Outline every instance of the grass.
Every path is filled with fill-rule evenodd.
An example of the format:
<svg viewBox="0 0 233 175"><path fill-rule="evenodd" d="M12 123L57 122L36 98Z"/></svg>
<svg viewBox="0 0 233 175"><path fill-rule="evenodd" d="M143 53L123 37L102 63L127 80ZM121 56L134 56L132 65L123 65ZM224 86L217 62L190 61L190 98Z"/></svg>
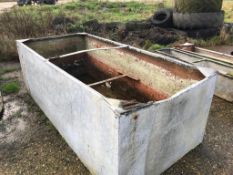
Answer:
<svg viewBox="0 0 233 175"><path fill-rule="evenodd" d="M0 71L0 83L5 82L11 80L8 78L6 78L1 75L3 75L7 73L13 72L17 70L17 68L2 68Z"/></svg>
<svg viewBox="0 0 233 175"><path fill-rule="evenodd" d="M164 4L153 3L153 4L134 2L102 2L95 0L81 0L83 1L76 0L76 1L60 5L51 6L45 5L16 7L9 11L0 14L0 61L13 59L17 59L17 55L15 41L17 39L36 37L61 34L63 33L78 32L85 30L82 25L86 22L90 20L96 19L100 22L120 22L124 23L129 21L142 20L149 18L158 8L167 7L172 7L172 0L165 0ZM225 19L228 22L233 21L233 1L225 1L223 7L226 12ZM223 43L221 38L215 38L210 41L206 41L218 44ZM197 41L203 44L205 41ZM159 46L154 46L152 50Z"/></svg>
<svg viewBox="0 0 233 175"><path fill-rule="evenodd" d="M147 39L144 43L143 49L150 51L153 51L151 52L167 47L165 45L155 44L148 40Z"/></svg>
<svg viewBox="0 0 233 175"><path fill-rule="evenodd" d="M205 47L207 47L219 45L233 45L233 35L230 35L226 33L223 31L221 31L219 36L215 36L211 38L206 40L198 39L190 39L189 37L188 42L189 42L193 43L198 46Z"/></svg>
<svg viewBox="0 0 233 175"><path fill-rule="evenodd" d="M19 81L14 81L16 80L12 81L13 80L9 81L8 81L4 83L1 82L2 80L3 82L10 79L4 78L1 76L7 73L13 72L17 70L17 68L3 68L0 70L0 83L2 83L2 85L0 87L0 91L4 93L5 94L17 93L20 89L20 85Z"/></svg>
<svg viewBox="0 0 233 175"><path fill-rule="evenodd" d="M20 89L20 83L17 81L14 81L6 83L1 86L1 91L5 94L17 93Z"/></svg>
<svg viewBox="0 0 233 175"><path fill-rule="evenodd" d="M233 77L233 72L228 72L227 74L228 76Z"/></svg>
<svg viewBox="0 0 233 175"><path fill-rule="evenodd" d="M225 2L224 0L223 7L223 8L225 12L225 22L229 22L233 23L233 0L226 0Z"/></svg>
<svg viewBox="0 0 233 175"><path fill-rule="evenodd" d="M192 13L209 12L213 12L220 11L220 8L221 10L223 0L175 0L175 7L176 11L183 13Z"/></svg>
<svg viewBox="0 0 233 175"><path fill-rule="evenodd" d="M144 19L148 17L153 14L153 13L158 6L157 4L151 5L142 3L134 2L126 2L122 3L116 2L101 2L90 0L89 1L85 1L81 2L77 1L65 4L61 6L57 7L57 11L62 10L66 15L74 18L79 19L80 22L84 22L90 20L94 18L100 21L101 22L124 22L134 20L139 20Z"/></svg>
<svg viewBox="0 0 233 175"><path fill-rule="evenodd" d="M100 2L93 0L87 0L82 2L78 1L72 2L66 4L53 6L44 5L38 6L24 6L19 8L15 7L11 11L0 14L0 61L2 60L17 59L15 40L18 39L45 36L58 34L70 32L78 32L84 30L82 24L89 20L96 19L101 22L113 22L111 21L120 22L125 22L135 20L140 20L145 19L152 15L155 10L158 6L157 4L151 5L142 3L134 2L119 3L113 2Z"/></svg>

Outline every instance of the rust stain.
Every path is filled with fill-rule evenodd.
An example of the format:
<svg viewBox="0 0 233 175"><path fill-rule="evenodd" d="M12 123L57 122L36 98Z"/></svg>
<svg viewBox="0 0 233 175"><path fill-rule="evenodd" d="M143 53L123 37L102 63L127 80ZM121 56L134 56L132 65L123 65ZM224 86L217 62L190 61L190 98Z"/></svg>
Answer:
<svg viewBox="0 0 233 175"><path fill-rule="evenodd" d="M139 59L155 65L160 67L168 71L172 74L179 77L184 79L201 80L205 78L203 74L198 71L199 70L192 69L189 67L181 66L172 62L161 60L163 59L157 59L151 56L131 50L127 48L120 48L122 49L117 49L126 54L132 55ZM98 47L107 47L116 46L113 44L102 41L101 42L94 38L89 39L92 44L96 44L97 42ZM91 41L92 40L94 41Z"/></svg>
<svg viewBox="0 0 233 175"><path fill-rule="evenodd" d="M139 116L137 116L139 115L135 113L133 116L133 119L136 120L137 120Z"/></svg>
<svg viewBox="0 0 233 175"><path fill-rule="evenodd" d="M158 66L181 78L186 79L200 80L204 78L204 75L202 74L197 70L189 68L185 68L184 66L181 66L172 62L161 60L163 59L157 59L151 56L140 53L122 48L123 49L118 49L125 53L127 53L133 55L139 59Z"/></svg>
<svg viewBox="0 0 233 175"><path fill-rule="evenodd" d="M165 99L169 97L169 95L161 91L156 89L152 89L151 87L145 85L139 81L135 80L131 78L126 78L119 80L122 81L128 85L129 86L133 87L138 91L144 95L145 97L146 98L151 101L156 101ZM121 74L120 72L114 69L109 67L109 66L94 58L89 55L89 61L94 65L102 70L104 70L108 75L113 76L117 76Z"/></svg>

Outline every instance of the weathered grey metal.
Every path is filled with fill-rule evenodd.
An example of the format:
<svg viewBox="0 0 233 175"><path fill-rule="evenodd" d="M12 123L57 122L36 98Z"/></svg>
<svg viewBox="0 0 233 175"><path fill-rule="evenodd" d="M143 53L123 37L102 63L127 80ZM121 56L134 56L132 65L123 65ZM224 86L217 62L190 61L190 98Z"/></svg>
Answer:
<svg viewBox="0 0 233 175"><path fill-rule="evenodd" d="M207 57L209 59L215 60L217 61L221 61L233 64L233 56L228 54L218 52L207 49L202 48L198 47L195 47L194 52L190 52L192 53Z"/></svg>
<svg viewBox="0 0 233 175"><path fill-rule="evenodd" d="M214 69L218 72L216 88L215 93L215 95L226 100L230 102L233 102L233 57L229 55L207 50L208 49L204 49L196 47L194 52L192 52L184 50L172 49L174 48L168 49L162 49L158 52L167 54L175 59L176 59L189 63L193 64L197 66L201 66L208 67Z"/></svg>
<svg viewBox="0 0 233 175"><path fill-rule="evenodd" d="M60 66L69 59L76 60L85 55L79 55L75 58L59 58L56 62L47 58L57 56L56 50L65 54L61 49L65 47L57 48L59 40L55 37L47 39L17 40L17 46L25 82L30 94L74 151L88 168L92 174L105 175L124 175L128 174L137 175L153 175L160 174L183 156L202 142L208 117L210 107L215 87L216 75L213 70L206 68L200 68L200 71L188 64L172 60L167 56L149 52L132 47L117 49L90 51L83 60L97 61L112 71L116 70L122 75L127 75L125 82L132 83L134 87L153 99L142 102L134 100L127 100L107 97L65 71ZM83 50L103 47L122 46L122 44L88 34L80 33L73 36L83 42ZM42 46L47 47L49 51L42 52L45 48L38 48ZM72 52L80 50L80 44Z"/></svg>

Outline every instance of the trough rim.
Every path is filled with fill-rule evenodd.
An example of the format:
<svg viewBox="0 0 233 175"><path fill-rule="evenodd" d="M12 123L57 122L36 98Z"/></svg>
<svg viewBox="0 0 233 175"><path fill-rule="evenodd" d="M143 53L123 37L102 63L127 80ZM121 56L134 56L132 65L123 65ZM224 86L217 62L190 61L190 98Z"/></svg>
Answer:
<svg viewBox="0 0 233 175"><path fill-rule="evenodd" d="M191 65L197 63L206 61L210 62L233 69L233 63L232 63L225 61L219 61L207 56L198 54L198 53L188 51L184 50L177 49L173 48L163 48L165 49L161 49L158 51L157 52L171 57L188 64ZM168 55L170 54L163 52L166 51L175 51L179 53L191 56L200 59L194 62L190 63L187 61L182 60L179 58L174 56ZM216 70L216 72L220 75L226 77L224 78L232 79L233 81L233 77ZM223 54L224 56L228 56L227 54ZM218 53L219 55L219 52L215 52ZM209 49L204 49L207 50ZM210 69L212 69L211 67ZM197 67L198 69L198 66Z"/></svg>
<svg viewBox="0 0 233 175"><path fill-rule="evenodd" d="M16 40L17 46L18 48L18 44L19 44L25 48L30 52L36 55L37 55L38 59L39 59L49 66L53 68L57 71L61 73L68 78L72 79L74 82L83 85L87 88L99 98L103 98L110 108L117 116L118 118L124 115L125 114L126 115L151 106L154 105L158 105L171 101L176 98L182 94L186 93L195 88L199 86L209 79L216 77L217 74L215 70L210 68L202 67L197 67L185 62L177 60L173 60L171 56L165 55L163 55L159 52L151 52L125 44L124 44L94 35L87 33L83 32L81 33L77 33L55 36L57 35L45 37L35 38L22 39ZM36 41L48 40L53 39L58 39L66 37L74 36L78 36L76 35L81 35L90 37L112 44L119 46L127 46L124 48L141 53L150 56L159 58L176 64L185 67L199 71L204 77L203 79L199 80L191 85L181 90L167 98L162 100L156 101L150 101L146 103L139 103L135 105L131 106L133 107L129 109L125 109L123 108L119 109L119 106L113 106L109 101L110 98L106 97L102 94L87 85L71 75L52 63L47 59L37 52L25 44L25 42ZM123 101L118 99L113 99L119 101ZM29 92L30 94L30 88L29 90L28 88ZM207 72L209 73L204 73Z"/></svg>

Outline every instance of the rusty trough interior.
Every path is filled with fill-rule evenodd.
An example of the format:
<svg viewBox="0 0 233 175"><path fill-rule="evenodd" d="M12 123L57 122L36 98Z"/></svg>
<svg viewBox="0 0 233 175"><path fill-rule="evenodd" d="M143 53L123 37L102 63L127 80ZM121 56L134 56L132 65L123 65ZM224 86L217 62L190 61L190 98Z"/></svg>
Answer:
<svg viewBox="0 0 233 175"><path fill-rule="evenodd" d="M35 51L43 56L51 62L82 82L100 93L106 97L115 99L139 102L140 103L145 103L151 101L157 101L165 99L173 95L179 91L204 78L204 76L197 70L192 68L188 68L181 65L147 55L112 43L92 37L83 35L76 35L74 36L61 38L38 40L30 41L26 44Z"/></svg>
<svg viewBox="0 0 233 175"><path fill-rule="evenodd" d="M116 99L127 100L131 101L134 100L138 102L146 103L147 101L162 100L157 98L158 94L154 92L151 88L144 86L140 81L116 71L116 70L92 57L86 53L85 53L67 58L57 58L50 61L68 73L89 86L102 94L107 97Z"/></svg>

